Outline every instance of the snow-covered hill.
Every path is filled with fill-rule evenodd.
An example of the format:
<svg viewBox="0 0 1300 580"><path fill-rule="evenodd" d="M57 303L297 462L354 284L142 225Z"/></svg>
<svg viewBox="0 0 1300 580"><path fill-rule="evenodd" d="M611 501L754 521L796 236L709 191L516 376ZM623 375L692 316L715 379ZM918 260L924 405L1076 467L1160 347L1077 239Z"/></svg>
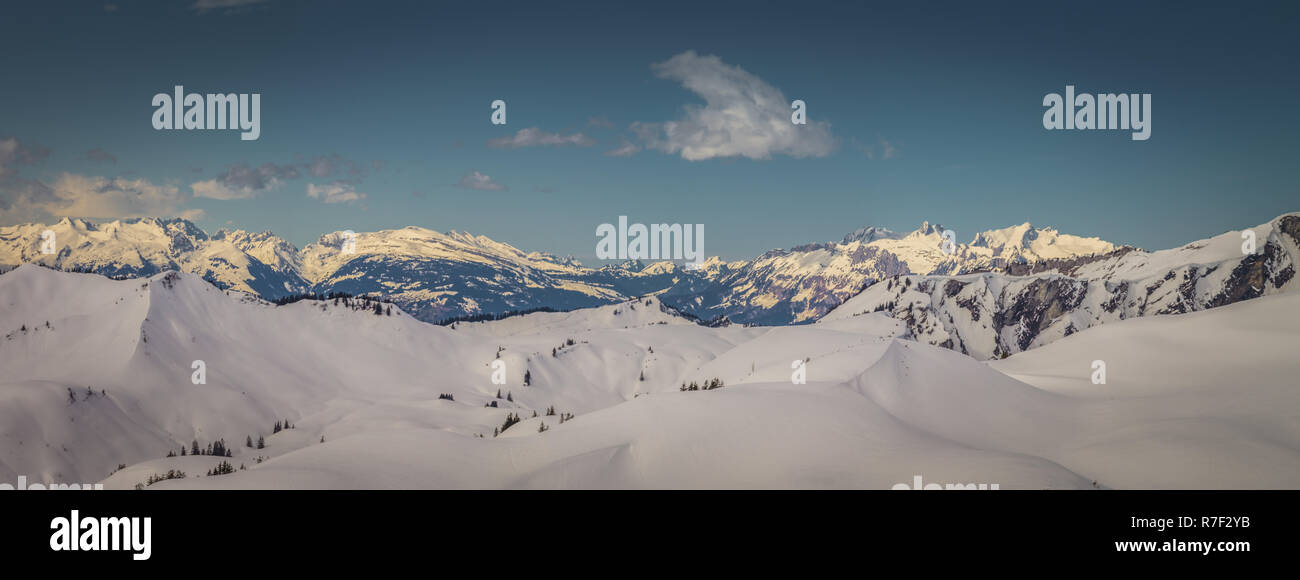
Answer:
<svg viewBox="0 0 1300 580"><path fill-rule="evenodd" d="M131 488L174 469L187 475L148 488L756 487L887 488L920 474L928 482L997 483L1003 488L1178 487L1300 487L1300 435L1291 428L1300 393L1289 386L1294 357L1278 344L1295 344L1299 313L1293 292L1203 312L1114 323L1003 361L1009 374L956 352L901 338L911 331L906 323L878 312L789 327L709 327L688 323L652 298L566 313L539 312L494 322L439 327L354 300L304 300L283 306L215 287L191 274L162 273L144 280L119 280L24 265L0 278L0 480L103 481L110 488ZM1093 359L1112 356L1111 381L1092 396L1077 393ZM219 438L228 443L232 457L165 457L197 440L200 448ZM1163 341L1171 345L1147 359L1124 353ZM1156 386L1130 394L1159 398L1141 402L1116 390L1132 384ZM1171 456L1189 464L1233 466L1228 472L1173 466ZM793 361L804 361L807 384L792 383ZM191 382L196 359L206 364L206 385ZM724 384L716 390L681 391L682 383ZM235 474L204 476L223 461L231 461ZM1229 349L1212 335L1217 328L1231 329ZM1113 332L1101 343L1084 341L1092 332ZM521 418L497 437L508 415ZM287 421L293 428L273 432L276 421ZM1198 361L1187 366L1173 352Z"/></svg>

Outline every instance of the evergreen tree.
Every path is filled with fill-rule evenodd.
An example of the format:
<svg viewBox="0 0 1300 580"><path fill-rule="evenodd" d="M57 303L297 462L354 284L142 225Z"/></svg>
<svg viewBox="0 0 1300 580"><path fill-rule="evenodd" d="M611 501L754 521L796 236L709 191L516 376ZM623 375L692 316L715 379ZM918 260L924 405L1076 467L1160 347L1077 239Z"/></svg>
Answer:
<svg viewBox="0 0 1300 580"><path fill-rule="evenodd" d="M256 448L259 449L263 449L265 448L265 444L263 436L259 435Z"/></svg>

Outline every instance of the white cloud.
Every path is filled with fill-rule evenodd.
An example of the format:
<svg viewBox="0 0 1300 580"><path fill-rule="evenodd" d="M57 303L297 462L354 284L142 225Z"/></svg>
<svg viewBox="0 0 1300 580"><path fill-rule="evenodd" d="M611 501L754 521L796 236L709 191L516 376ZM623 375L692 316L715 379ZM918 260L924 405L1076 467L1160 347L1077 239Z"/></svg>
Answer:
<svg viewBox="0 0 1300 580"><path fill-rule="evenodd" d="M488 144L493 147L513 149L517 148L537 146L563 146L567 145L590 146L595 144L595 140L580 133L565 135L544 131L536 127L531 127L519 130L515 135L490 140Z"/></svg>
<svg viewBox="0 0 1300 580"><path fill-rule="evenodd" d="M486 191L508 191L507 187L495 181L489 176L476 171L472 171L461 178L457 185L463 188Z"/></svg>
<svg viewBox="0 0 1300 580"><path fill-rule="evenodd" d="M308 197L319 200L326 204L345 203L351 203L367 198L366 193L356 192L355 185L342 181L337 181L318 186L309 182L307 186L307 193Z"/></svg>
<svg viewBox="0 0 1300 580"><path fill-rule="evenodd" d="M641 147L634 143L625 139L623 139L619 147L604 153L608 156L621 157L628 157L640 151Z"/></svg>
<svg viewBox="0 0 1300 580"><path fill-rule="evenodd" d="M685 159L693 161L740 156L752 159L767 159L777 154L800 158L827 156L834 150L836 143L828 122L809 119L805 126L791 123L791 101L779 89L738 67L726 64L717 56L700 56L691 50L651 66L658 76L679 82L682 86L705 100L705 105L686 105L683 119L661 123L635 123L632 128L647 147L671 154L679 154Z"/></svg>
<svg viewBox="0 0 1300 580"><path fill-rule="evenodd" d="M186 215L199 210L180 210L186 199L177 186L155 184L143 179L95 177L64 173L50 186L41 185L39 195L23 195L0 214L27 219L38 219L42 216L100 218L123 218Z"/></svg>

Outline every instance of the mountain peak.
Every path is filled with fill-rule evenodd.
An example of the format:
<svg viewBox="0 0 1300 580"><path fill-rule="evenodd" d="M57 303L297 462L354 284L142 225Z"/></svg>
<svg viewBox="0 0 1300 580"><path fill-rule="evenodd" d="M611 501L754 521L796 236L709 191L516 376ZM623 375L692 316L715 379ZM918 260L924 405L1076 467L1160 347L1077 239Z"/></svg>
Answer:
<svg viewBox="0 0 1300 580"><path fill-rule="evenodd" d="M927 220L922 222L919 228L906 236L908 238L914 238L935 235L944 230L943 226L937 223L933 224Z"/></svg>
<svg viewBox="0 0 1300 580"><path fill-rule="evenodd" d="M843 244L848 244L854 242L860 242L867 243L881 239L898 239L900 236L894 232L885 228L877 226L865 226L845 235L841 242Z"/></svg>

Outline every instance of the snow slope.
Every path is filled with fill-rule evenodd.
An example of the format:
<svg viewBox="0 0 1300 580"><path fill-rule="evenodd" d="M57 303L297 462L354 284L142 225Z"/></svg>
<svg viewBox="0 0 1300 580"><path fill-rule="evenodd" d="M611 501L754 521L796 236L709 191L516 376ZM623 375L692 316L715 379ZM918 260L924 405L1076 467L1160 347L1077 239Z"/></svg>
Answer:
<svg viewBox="0 0 1300 580"><path fill-rule="evenodd" d="M1074 443L1076 459L1069 464L1117 487L1176 488L1214 487L1233 488L1295 488L1300 485L1300 362L1295 355L1300 336L1300 293L1286 293L1204 311L1172 316L1135 319L1104 325L989 365L993 368L1044 390L1085 402L1089 406L1106 409L1109 414L1099 418L1097 432ZM1106 384L1092 384L1093 360L1105 361Z"/></svg>
<svg viewBox="0 0 1300 580"><path fill-rule="evenodd" d="M1190 315L1133 320L1103 326L991 365L956 352L908 340L909 325L882 312L778 328L708 327L690 323L649 299L567 313L536 313L493 322L440 327L420 322L400 311L378 316L362 303L306 300L278 307L241 293L222 291L192 275L175 273L122 282L23 265L0 279L0 480L97 481L111 488L131 488L171 469L188 474L147 488L888 488L921 475L928 482L999 484L1003 488L1181 487L1300 487L1300 434L1290 352L1297 336L1295 298L1289 293ZM222 457L164 457L197 439L201 447L221 437L231 446L234 475L204 476ZM1110 391L1085 392L1064 368L1086 380L1092 358L1112 356ZM1094 332L1102 346L1138 352L1162 338L1184 341L1137 358L1092 353ZM1179 351L1222 369L1220 376L1173 364ZM680 385L718 378L726 385L716 390L682 392ZM207 384L190 382L196 358L207 364ZM805 361L807 384L792 383L793 362ZM1219 328L1248 350L1220 348ZM523 420L493 438L509 413ZM505 384L491 382L497 360L504 364ZM1214 384L1213 376L1243 378L1231 387ZM295 427L272 434L272 424L283 419ZM243 446L261 435L265 449Z"/></svg>

